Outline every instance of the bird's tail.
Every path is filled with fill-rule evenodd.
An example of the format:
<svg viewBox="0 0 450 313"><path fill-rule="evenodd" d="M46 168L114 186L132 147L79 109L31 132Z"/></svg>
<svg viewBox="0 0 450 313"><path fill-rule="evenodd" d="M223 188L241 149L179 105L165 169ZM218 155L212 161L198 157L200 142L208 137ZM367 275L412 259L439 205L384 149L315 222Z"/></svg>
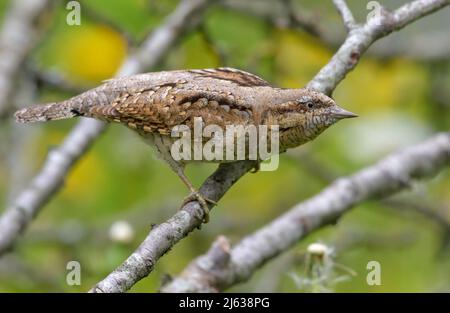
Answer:
<svg viewBox="0 0 450 313"><path fill-rule="evenodd" d="M82 114L77 107L72 101L65 101L61 102L57 102L43 105L37 105L21 109L14 114L17 122L23 123L38 122L42 122L52 120L66 119L82 115Z"/></svg>
<svg viewBox="0 0 450 313"><path fill-rule="evenodd" d="M15 113L15 117L18 122L22 123L39 122L43 122L51 120L55 120L66 119L79 116L90 117L95 117L92 113L92 108L107 105L111 103L121 94L122 90L119 88L113 88L109 84L104 84L96 88L87 91L81 94L64 101L40 105L31 106L20 110Z"/></svg>

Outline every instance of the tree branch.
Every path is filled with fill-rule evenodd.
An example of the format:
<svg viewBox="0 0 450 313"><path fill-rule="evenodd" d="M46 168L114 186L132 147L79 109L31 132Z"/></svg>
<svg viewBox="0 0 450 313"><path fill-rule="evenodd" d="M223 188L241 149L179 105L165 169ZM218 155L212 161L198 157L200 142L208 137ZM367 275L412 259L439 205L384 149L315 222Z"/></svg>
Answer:
<svg viewBox="0 0 450 313"><path fill-rule="evenodd" d="M62 186L67 175L78 159L84 155L89 148L105 129L105 123L90 119L82 119L58 148L50 151L42 169L32 180L30 184L6 210L0 218L0 255L12 247L15 241L43 206ZM158 63L181 35L188 29L187 25L193 26L198 23L198 17L213 0L182 0L172 14L168 16L162 25L152 32L137 51L127 59L116 76L131 75L152 67Z"/></svg>
<svg viewBox="0 0 450 313"><path fill-rule="evenodd" d="M152 271L157 260L189 233L201 225L204 213L197 202L189 202L181 210L166 222L151 230L146 239L126 261L90 290L93 292L123 292L131 288L136 282L145 277ZM359 56L377 39L388 34L394 29L391 19L381 19L382 24L375 27L366 25L352 31L341 48L326 66L318 74L309 85L309 87L324 92L330 93L344 77L346 73L353 69L359 60ZM218 201L229 188L242 176L254 166L251 162L243 161L219 165L218 170L209 177L202 186L200 190L207 198ZM419 5L407 5L397 10L393 16L400 14L396 12L409 11L409 15L402 13L403 18L411 22L417 18L432 12L446 5L449 1L435 0L415 0ZM403 21L397 20L394 25L407 25ZM242 258L241 262L247 263ZM355 53L359 55L355 59ZM295 232L299 231L290 229Z"/></svg>
<svg viewBox="0 0 450 313"><path fill-rule="evenodd" d="M162 292L207 292L223 290L231 286L249 279L254 272L266 262L293 246L296 242L318 228L334 223L341 216L351 208L368 199L384 197L410 186L413 180L429 176L450 164L450 132L439 134L426 141L399 152L393 154L373 165L362 170L351 176L339 179L313 198L297 205L292 209L251 235L246 237L231 250L223 237L218 240L206 254L197 258L182 272L180 276L162 288Z"/></svg>
<svg viewBox="0 0 450 313"><path fill-rule="evenodd" d="M130 257L129 257L115 270L89 291L92 292L124 292L128 290L137 282L148 275L153 269L156 262L178 242L185 237L192 231L200 226L203 220L203 216L204 212L197 202L189 202L171 218L165 222L154 227L150 232L146 238ZM231 169L223 165L219 166L218 170L205 181L200 189L200 193L206 197L217 202L235 182L252 168L255 164L251 162L240 161L242 162L235 162Z"/></svg>
<svg viewBox="0 0 450 313"><path fill-rule="evenodd" d="M278 1L273 1L271 6L266 7L262 9L258 7L257 3L251 3L232 1L226 1L222 2L222 6L229 9L264 20L268 24L278 28L288 28L305 32L317 38L329 48L334 50L340 47L341 43L345 38L328 27L322 27L321 19L313 14L309 16L303 12L306 8L292 5L292 0L282 0L283 5L282 9L277 9ZM423 32L417 36L414 40L403 40L401 41L393 39L372 47L369 52L371 56L379 58L407 57L415 60L426 61L435 61L446 60L450 52L450 41L447 40L446 32L444 30L432 32ZM447 18L440 16L443 19Z"/></svg>
<svg viewBox="0 0 450 313"><path fill-rule="evenodd" d="M417 19L433 12L449 4L449 0L416 0L401 7L392 13L385 10L381 10L380 14L370 19L369 23L356 27L350 32L342 45L334 55L329 63L325 65L308 85L307 87L313 89L320 91L326 94L330 94L334 89L356 65L362 55L374 41L389 34L394 31L398 30Z"/></svg>
<svg viewBox="0 0 450 313"><path fill-rule="evenodd" d="M345 0L333 0L333 2L342 18L344 25L349 33L352 29L353 30L356 26L357 28L355 20L351 11L347 5Z"/></svg>
<svg viewBox="0 0 450 313"><path fill-rule="evenodd" d="M405 198L403 197L397 197L393 196L382 200L380 203L401 211L407 211L405 210L413 211L420 214L424 217L438 224L445 232L450 234L450 217L446 216L447 209L441 204L433 202L416 199L419 196ZM301 166L308 171L311 175L325 183L329 184L341 176L335 170L316 160L307 153L303 153L294 158L294 159L298 161Z"/></svg>
<svg viewBox="0 0 450 313"><path fill-rule="evenodd" d="M39 21L48 10L53 1L45 0L34 0L32 1L22 0L11 1L9 10L5 14L5 18L0 33L0 118L5 118L12 108L12 98L17 76L28 55L37 42L43 27L36 27Z"/></svg>

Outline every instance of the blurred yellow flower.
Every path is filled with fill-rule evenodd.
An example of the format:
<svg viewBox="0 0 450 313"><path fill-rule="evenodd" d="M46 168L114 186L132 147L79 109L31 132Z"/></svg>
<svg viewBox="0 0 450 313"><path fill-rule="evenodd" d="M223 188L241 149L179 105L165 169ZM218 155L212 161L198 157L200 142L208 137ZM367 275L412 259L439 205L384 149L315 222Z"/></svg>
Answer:
<svg viewBox="0 0 450 313"><path fill-rule="evenodd" d="M107 186L105 172L100 157L93 153L88 153L74 168L71 174L70 174L62 191L64 197L78 201L82 198L85 204L87 201L95 199L102 191L102 186Z"/></svg>
<svg viewBox="0 0 450 313"><path fill-rule="evenodd" d="M315 38L303 33L296 32L291 30L279 30L275 33L276 37L276 51L275 62L279 73L278 82L282 87L291 88L298 88L307 84L324 64L326 64L331 56L331 52Z"/></svg>
<svg viewBox="0 0 450 313"><path fill-rule="evenodd" d="M127 51L127 42L119 33L109 27L102 25L83 25L80 27L72 27L63 40L59 52L59 56L62 67L75 79L93 82L98 82L113 76L123 61Z"/></svg>

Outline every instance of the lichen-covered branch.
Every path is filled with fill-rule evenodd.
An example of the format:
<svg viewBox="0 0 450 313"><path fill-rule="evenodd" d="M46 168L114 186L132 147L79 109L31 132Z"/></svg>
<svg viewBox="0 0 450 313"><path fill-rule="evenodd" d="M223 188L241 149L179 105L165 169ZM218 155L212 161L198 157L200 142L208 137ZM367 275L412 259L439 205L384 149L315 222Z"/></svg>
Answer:
<svg viewBox="0 0 450 313"><path fill-rule="evenodd" d="M216 292L249 279L254 272L266 262L293 246L299 240L316 229L334 222L352 207L368 199L384 197L403 189L408 188L413 180L430 176L450 164L450 132L438 134L426 141L391 155L375 164L347 177L338 179L323 191L312 198L295 206L295 207L256 232L246 237L231 249L229 244L224 237L220 237L208 252L194 260L179 276L161 289L165 292Z"/></svg>
<svg viewBox="0 0 450 313"><path fill-rule="evenodd" d="M12 109L12 103L13 93L16 86L16 79L21 68L27 57L37 42L43 27L36 27L40 19L43 19L44 12L47 12L53 1L47 0L17 0L15 1L10 1L10 7L6 12L2 27L0 31L0 119L4 118Z"/></svg>
<svg viewBox="0 0 450 313"><path fill-rule="evenodd" d="M189 233L201 225L204 213L197 202L189 202L181 210L166 222L151 230L146 239L130 257L121 265L104 279L91 289L91 292L123 292L128 290L138 281L150 273L158 259ZM408 4L391 13L385 11L382 15L396 18L380 18L380 25L370 27L366 25L352 30L344 44L330 61L310 83L309 87L329 94L344 77L351 70L358 64L359 58L374 41L405 25L421 16L428 14L446 5L449 1L435 0L417 0L412 4ZM216 201L242 176L254 166L248 162L237 162L221 165L218 170L209 177L202 186L200 190L206 197ZM240 258L244 265L247 261ZM293 229L285 229L290 232Z"/></svg>
<svg viewBox="0 0 450 313"><path fill-rule="evenodd" d="M33 178L29 185L6 210L0 218L0 255L9 249L14 243L18 237L42 207L62 186L66 177L79 158L83 156L92 144L106 128L104 123L91 119L84 119L79 122L60 146L50 151L44 165L37 175ZM182 0L172 14L168 16L161 26L152 32L139 49L127 59L117 74L119 76L132 75L154 66L158 63L176 41L185 31L198 24L198 17L212 0Z"/></svg>

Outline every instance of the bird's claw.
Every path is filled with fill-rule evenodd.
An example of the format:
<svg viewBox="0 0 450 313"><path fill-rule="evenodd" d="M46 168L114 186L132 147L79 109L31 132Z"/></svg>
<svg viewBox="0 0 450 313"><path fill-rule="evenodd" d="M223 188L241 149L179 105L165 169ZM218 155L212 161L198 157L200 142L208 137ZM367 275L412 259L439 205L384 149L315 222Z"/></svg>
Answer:
<svg viewBox="0 0 450 313"><path fill-rule="evenodd" d="M190 195L189 195L184 199L181 207L182 207L188 203L197 200L204 212L203 222L208 224L209 220L209 211L210 211L208 203L212 204L214 207L218 203L213 200L206 198L197 191L192 191Z"/></svg>

